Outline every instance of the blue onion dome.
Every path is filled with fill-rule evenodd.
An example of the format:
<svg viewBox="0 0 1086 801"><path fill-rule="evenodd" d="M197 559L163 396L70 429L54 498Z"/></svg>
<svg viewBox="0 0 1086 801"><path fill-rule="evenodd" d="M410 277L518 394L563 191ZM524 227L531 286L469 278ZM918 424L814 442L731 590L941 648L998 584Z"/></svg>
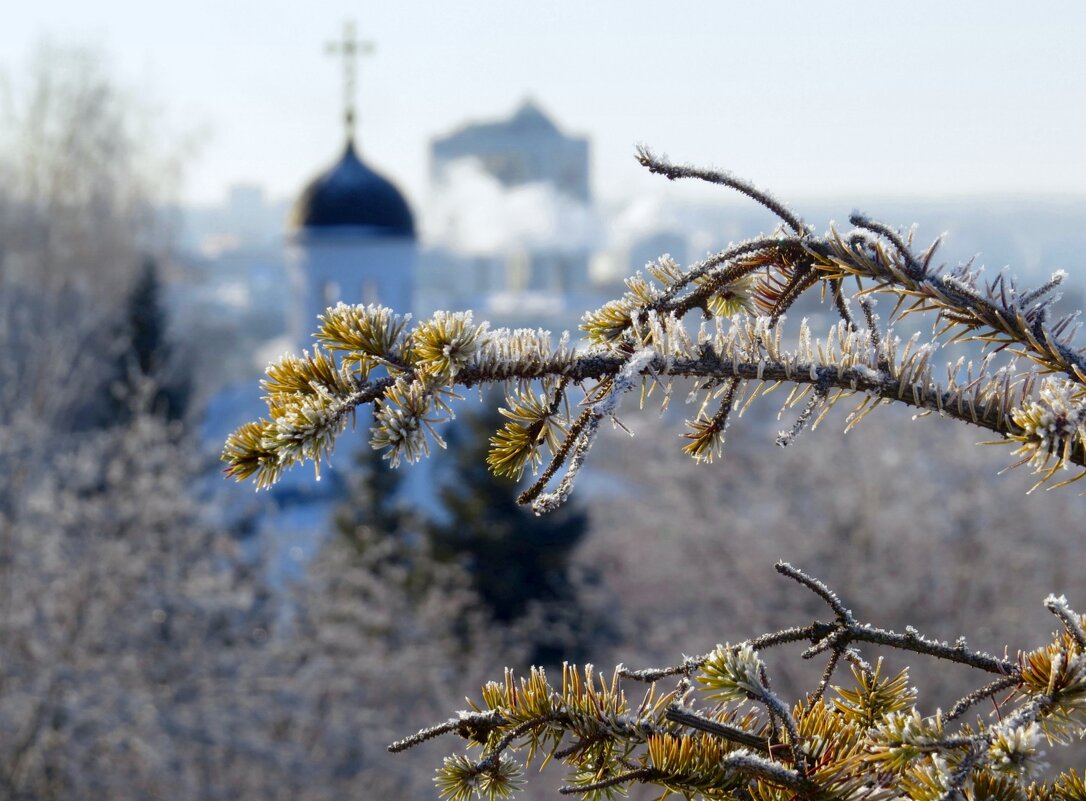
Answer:
<svg viewBox="0 0 1086 801"><path fill-rule="evenodd" d="M296 203L291 214L291 227L295 229L329 229L347 227L368 229L374 236L404 237L415 238L414 219L405 199L392 183L363 163L356 153L353 142L349 140L344 153L337 163L309 183Z"/></svg>

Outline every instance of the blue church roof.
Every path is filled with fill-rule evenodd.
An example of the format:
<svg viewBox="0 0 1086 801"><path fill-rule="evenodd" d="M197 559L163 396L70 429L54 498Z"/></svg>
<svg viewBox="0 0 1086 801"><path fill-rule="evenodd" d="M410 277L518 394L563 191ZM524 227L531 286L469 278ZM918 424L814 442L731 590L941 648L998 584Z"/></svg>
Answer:
<svg viewBox="0 0 1086 801"><path fill-rule="evenodd" d="M415 237L414 219L405 199L392 183L363 163L357 154L352 141L348 141L345 151L338 162L308 184L292 210L291 226L296 229L355 227L371 229L376 236Z"/></svg>

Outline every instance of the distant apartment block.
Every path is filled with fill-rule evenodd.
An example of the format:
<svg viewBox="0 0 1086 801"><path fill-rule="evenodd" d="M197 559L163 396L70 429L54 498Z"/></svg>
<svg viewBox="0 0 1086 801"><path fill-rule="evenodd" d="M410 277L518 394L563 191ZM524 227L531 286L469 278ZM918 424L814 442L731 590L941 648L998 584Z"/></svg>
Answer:
<svg viewBox="0 0 1086 801"><path fill-rule="evenodd" d="M449 163L468 158L475 159L492 175L507 187L536 182L550 184L566 195L584 202L589 202L589 142L587 138L565 135L536 104L529 99L508 120L468 124L445 136L433 139L431 150L431 178L436 183L440 182L443 170Z"/></svg>
<svg viewBox="0 0 1086 801"><path fill-rule="evenodd" d="M503 325L575 327L580 314L573 311L591 304L589 269L590 246L559 226L545 236L499 246L484 253L463 253L438 241L423 253L416 307L425 310L438 307L473 308ZM437 192L456 179L451 166L471 161L513 195L521 189L539 185L551 191L545 206L533 209L542 219L559 219L562 212L591 217L588 138L564 134L536 103L526 100L509 118L498 121L468 123L431 141L431 179Z"/></svg>

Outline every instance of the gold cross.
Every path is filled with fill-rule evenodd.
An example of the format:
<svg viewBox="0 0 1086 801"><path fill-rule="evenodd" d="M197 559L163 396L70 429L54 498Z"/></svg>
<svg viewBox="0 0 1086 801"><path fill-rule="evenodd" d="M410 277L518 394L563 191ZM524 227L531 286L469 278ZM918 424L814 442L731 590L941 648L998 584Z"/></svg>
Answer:
<svg viewBox="0 0 1086 801"><path fill-rule="evenodd" d="M375 48L372 42L356 39L355 25L351 20L344 24L342 41L326 43L326 53L342 57L344 69L344 121L348 140L353 142L355 133L356 117L355 101L357 69L357 56L372 54Z"/></svg>

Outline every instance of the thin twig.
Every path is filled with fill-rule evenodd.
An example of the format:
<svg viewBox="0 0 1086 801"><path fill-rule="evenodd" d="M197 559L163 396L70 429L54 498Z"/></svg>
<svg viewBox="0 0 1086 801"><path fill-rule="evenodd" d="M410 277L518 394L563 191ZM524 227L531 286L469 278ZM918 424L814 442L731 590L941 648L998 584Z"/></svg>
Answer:
<svg viewBox="0 0 1086 801"><path fill-rule="evenodd" d="M875 221L858 212L854 212L849 218L850 223L879 235L892 244L904 261L910 271L910 276L915 280L919 280L925 276L924 268L912 253L908 246L896 231L884 224Z"/></svg>
<svg viewBox="0 0 1086 801"><path fill-rule="evenodd" d="M732 646L737 649L745 645L750 645L753 650L758 651L785 644L808 641L818 641L837 628L831 624L825 623L815 623L808 626L787 628L761 635L751 640ZM681 675L688 676L693 672L701 668L709 658L710 653L695 657L688 657L679 665L638 670L623 668L619 671L619 675L633 680L650 683L672 676Z"/></svg>
<svg viewBox="0 0 1086 801"><path fill-rule="evenodd" d="M836 649L831 652L831 654L825 669L815 692L811 695L809 700L808 709L813 709L816 703L823 698L842 655L842 650Z"/></svg>
<svg viewBox="0 0 1086 801"><path fill-rule="evenodd" d="M522 722L505 733L502 737L494 746L489 748L486 757L480 765L496 766L501 753L507 749L517 738L542 725L561 720L562 716L555 713L544 714Z"/></svg>
<svg viewBox="0 0 1086 801"><path fill-rule="evenodd" d="M476 728L488 730L500 726L504 721L504 717L496 710L483 713L463 713L458 717L437 725L421 729L416 733L394 742L387 747L388 751L394 753L400 752L447 733L455 731L464 734Z"/></svg>
<svg viewBox="0 0 1086 801"><path fill-rule="evenodd" d="M568 430L562 444L555 453L547 467L530 487L519 495L516 500L519 505L526 505L532 503L542 492L546 486L555 476L567 459L575 443L590 420L593 412L589 407L581 413Z"/></svg>
<svg viewBox="0 0 1086 801"><path fill-rule="evenodd" d="M673 704L665 713L665 718L670 721L737 743L770 755L769 744L765 737L758 737L747 732L742 729L713 720L695 711L681 707Z"/></svg>
<svg viewBox="0 0 1086 801"><path fill-rule="evenodd" d="M803 654L804 658L810 658L831 648L857 641L881 645L925 655L969 666L980 670L1005 676L1016 675L1018 669L1016 663L1009 660L999 659L983 652L977 652L958 646L951 646L944 643L926 638L910 627L903 634L865 624L838 624L836 630Z"/></svg>
<svg viewBox="0 0 1086 801"><path fill-rule="evenodd" d="M982 687L975 690L959 699L943 718L944 724L951 722L959 717L972 706L986 698L991 697L1003 690L1016 686L1021 679L1017 674L998 679Z"/></svg>
<svg viewBox="0 0 1086 801"><path fill-rule="evenodd" d="M789 746L792 754L793 764L800 768L804 763L798 726L797 722L786 705L777 695L767 688L763 688L757 695L757 700L761 701L771 713L779 719L788 733Z"/></svg>
<svg viewBox="0 0 1086 801"><path fill-rule="evenodd" d="M690 266L681 279L672 284L662 296L655 301L651 308L659 310L665 309L675 298L680 290L704 276L719 265L733 260L741 256L773 248L778 248L785 244L797 245L803 241L795 237L762 237L735 244L724 250Z"/></svg>
<svg viewBox="0 0 1086 801"><path fill-rule="evenodd" d="M843 623L856 623L851 611L845 606L834 592L820 580L810 576L787 562L780 561L774 566L777 572L792 579L809 589L825 601L834 611L838 619Z"/></svg>
<svg viewBox="0 0 1086 801"><path fill-rule="evenodd" d="M585 794L613 787L619 784L635 781L649 782L659 774L652 768L638 768L595 782L586 784L560 787L558 792L563 795Z"/></svg>
<svg viewBox="0 0 1086 801"><path fill-rule="evenodd" d="M807 229L802 220L769 194L758 189L751 184L727 173L719 171L702 169L689 166L674 165L665 160L657 158L648 148L642 146L637 149L636 157L640 164L653 173L662 175L670 180L686 178L695 178L711 183L728 187L754 200L768 209L788 225L798 235L803 236L807 234Z"/></svg>
<svg viewBox="0 0 1086 801"><path fill-rule="evenodd" d="M1044 604L1047 609L1060 619L1068 633L1072 636L1081 649L1086 650L1086 631L1083 627L1082 617L1072 610L1063 596L1050 595L1045 599Z"/></svg>

